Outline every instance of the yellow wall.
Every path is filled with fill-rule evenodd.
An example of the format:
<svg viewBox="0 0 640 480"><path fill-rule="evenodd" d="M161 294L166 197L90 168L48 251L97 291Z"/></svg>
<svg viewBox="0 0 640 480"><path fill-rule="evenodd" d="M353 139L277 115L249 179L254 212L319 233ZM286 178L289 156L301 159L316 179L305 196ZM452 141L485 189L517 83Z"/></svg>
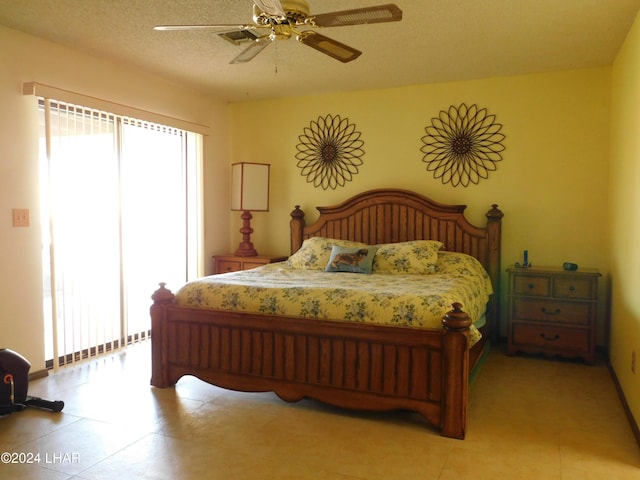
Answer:
<svg viewBox="0 0 640 480"><path fill-rule="evenodd" d="M228 106L206 96L126 67L112 64L0 26L0 177L0 348L11 348L28 358L34 371L44 368L40 227L38 223L39 207L38 174L38 122L34 98L21 95L23 82L34 81L95 97L211 127L211 133L205 140L205 250L207 257L216 251L228 249L228 183L229 145ZM12 208L28 208L31 212L31 228L12 228ZM156 286L151 284L149 288L150 295Z"/></svg>
<svg viewBox="0 0 640 480"><path fill-rule="evenodd" d="M610 240L612 288L611 317L611 345L610 360L635 419L640 422L640 356L635 375L631 370L632 351L640 355L640 246L640 134L640 44L640 22L637 18L614 64L612 76L612 117L611 128L612 146L610 166Z"/></svg>
<svg viewBox="0 0 640 480"><path fill-rule="evenodd" d="M599 342L605 343L605 287L609 271L607 247L606 218L607 213L610 97L610 68L565 72L298 98L281 99L232 105L232 161L259 161L272 163L271 212L254 214L254 244L260 253L287 254L289 249L288 228L289 214L295 204L303 205L309 220L316 219L314 206L333 204L363 190L380 187L399 187L418 191L440 202L469 204L468 213L474 223L484 223L484 215L492 203L497 203L504 212L503 267L522 259L522 250L528 249L531 261L538 265L561 265L565 260L602 270ZM502 132L506 135L504 157L487 179L468 187L444 185L425 169L420 150L424 129L440 111L463 102L487 108L503 126ZM360 171L349 184L334 190L315 189L300 173L295 157L298 138L311 121L328 114L346 116L362 134L365 153ZM239 243L239 212L232 212L231 243Z"/></svg>

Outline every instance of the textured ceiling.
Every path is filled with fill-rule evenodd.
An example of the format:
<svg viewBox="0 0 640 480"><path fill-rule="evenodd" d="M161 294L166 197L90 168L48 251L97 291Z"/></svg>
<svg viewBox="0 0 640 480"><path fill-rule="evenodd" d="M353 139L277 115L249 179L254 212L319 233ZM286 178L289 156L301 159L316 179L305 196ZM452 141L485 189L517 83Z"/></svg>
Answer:
<svg viewBox="0 0 640 480"><path fill-rule="evenodd" d="M252 0L0 0L0 24L94 55L133 65L176 82L184 83L228 101L235 101L461 80L611 65L640 7L640 0L398 0L394 2L404 11L403 20L395 23L325 28L323 34L363 51L358 60L343 64L293 40L282 41L270 46L248 64L228 64L246 45L236 46L218 37L215 30L156 32L152 27L157 24L206 23L251 23ZM383 4L390 0L308 0L312 14Z"/></svg>

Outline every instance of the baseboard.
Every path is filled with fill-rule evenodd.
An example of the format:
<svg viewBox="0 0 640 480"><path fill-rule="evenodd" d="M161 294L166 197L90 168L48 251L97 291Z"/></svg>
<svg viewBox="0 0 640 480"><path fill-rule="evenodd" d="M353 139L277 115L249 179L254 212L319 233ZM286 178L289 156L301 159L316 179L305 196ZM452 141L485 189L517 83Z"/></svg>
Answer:
<svg viewBox="0 0 640 480"><path fill-rule="evenodd" d="M617 392L623 406L626 415L637 443L640 447L640 430L636 421L630 409L627 401L619 381L615 372L610 362L606 362Z"/></svg>
<svg viewBox="0 0 640 480"><path fill-rule="evenodd" d="M29 374L29 381L38 380L36 379L44 378L48 376L48 372L47 368L42 370L36 371Z"/></svg>

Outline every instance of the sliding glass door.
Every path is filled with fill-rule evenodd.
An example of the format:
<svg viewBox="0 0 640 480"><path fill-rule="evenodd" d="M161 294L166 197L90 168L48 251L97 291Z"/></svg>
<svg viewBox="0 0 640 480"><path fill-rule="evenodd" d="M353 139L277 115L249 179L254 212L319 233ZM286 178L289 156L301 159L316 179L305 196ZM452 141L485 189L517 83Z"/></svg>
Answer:
<svg viewBox="0 0 640 480"><path fill-rule="evenodd" d="M46 354L55 366L119 347L148 335L150 295L161 280L176 286L197 275L199 243L200 175L201 140L199 135L169 127L147 123L61 102L41 100L41 152L45 313Z"/></svg>

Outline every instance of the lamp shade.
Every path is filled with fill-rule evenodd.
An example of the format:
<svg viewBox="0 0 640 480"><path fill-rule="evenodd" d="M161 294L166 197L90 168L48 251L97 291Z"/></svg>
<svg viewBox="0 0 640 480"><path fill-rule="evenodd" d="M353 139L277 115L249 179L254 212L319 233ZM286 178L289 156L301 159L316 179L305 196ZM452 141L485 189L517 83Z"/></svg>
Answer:
<svg viewBox="0 0 640 480"><path fill-rule="evenodd" d="M269 211L269 185L270 165L257 163L241 162L232 165L231 210L246 211Z"/></svg>

